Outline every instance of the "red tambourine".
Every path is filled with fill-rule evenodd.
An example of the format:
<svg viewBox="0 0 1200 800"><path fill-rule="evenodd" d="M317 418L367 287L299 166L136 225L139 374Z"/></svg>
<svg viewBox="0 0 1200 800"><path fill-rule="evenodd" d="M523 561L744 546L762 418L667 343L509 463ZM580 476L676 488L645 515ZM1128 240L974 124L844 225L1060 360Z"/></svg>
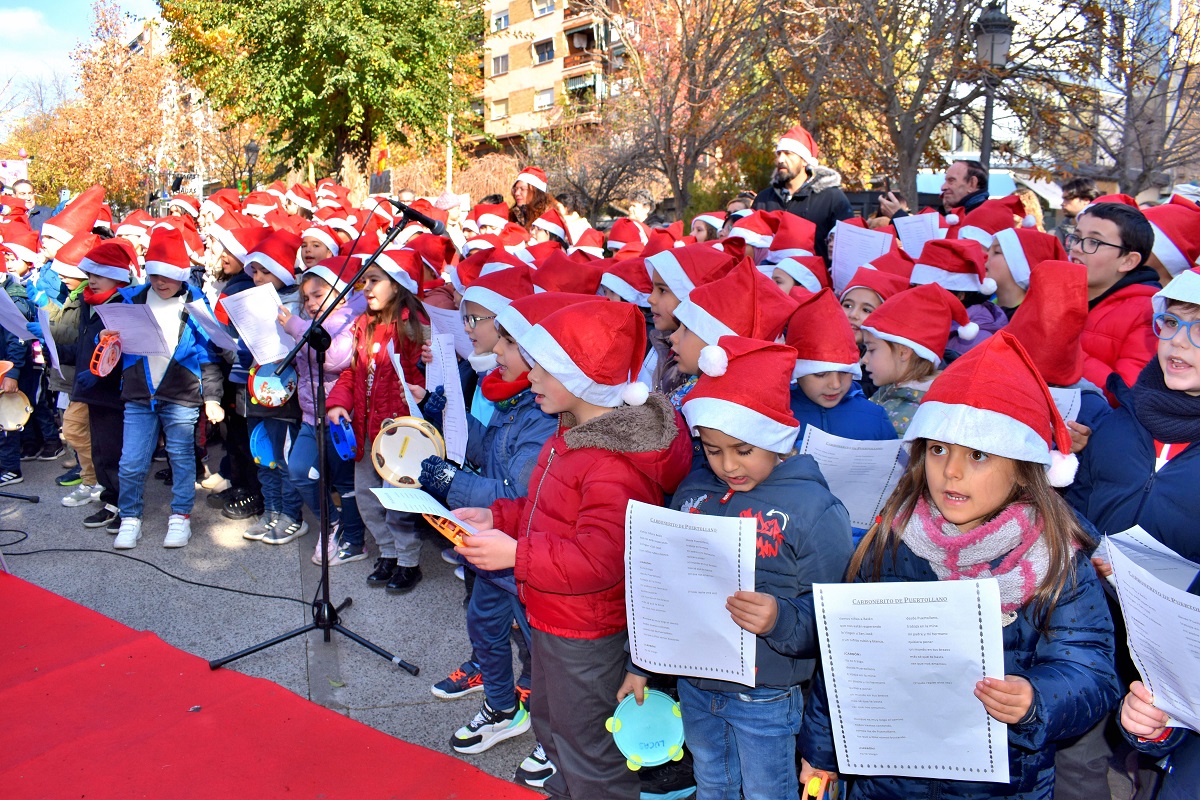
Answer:
<svg viewBox="0 0 1200 800"><path fill-rule="evenodd" d="M104 377L111 373L121 360L122 350L118 333L106 333L101 335L99 342L93 353L89 369L95 376Z"/></svg>

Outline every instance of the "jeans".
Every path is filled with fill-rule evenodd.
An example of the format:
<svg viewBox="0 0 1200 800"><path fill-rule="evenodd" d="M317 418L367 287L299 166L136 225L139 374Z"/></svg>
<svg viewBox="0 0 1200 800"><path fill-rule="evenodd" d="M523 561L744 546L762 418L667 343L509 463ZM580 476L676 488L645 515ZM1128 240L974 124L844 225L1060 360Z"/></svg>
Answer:
<svg viewBox="0 0 1200 800"><path fill-rule="evenodd" d="M119 471L119 510L122 518L142 519L144 507L144 485L161 429L165 437L167 454L170 458L173 476L171 514L190 515L193 508L195 492L195 427L199 417L199 409L166 402L158 402L155 407L132 402L125 404L123 440Z"/></svg>
<svg viewBox="0 0 1200 800"><path fill-rule="evenodd" d="M524 609L516 595L485 579L478 579L473 587L467 611L467 630L473 649L473 656L482 671L485 696L489 705L496 710L505 710L514 707L515 689L510 635L514 618L528 643L531 635Z"/></svg>
<svg viewBox="0 0 1200 800"><path fill-rule="evenodd" d="M289 450L288 446L293 442L298 431L297 423L276 419L266 418L257 423L264 426L273 451L279 462L273 470L265 464L258 465L258 476L264 503L264 510L280 512L295 520L299 520L302 513L303 497L289 478L287 462Z"/></svg>
<svg viewBox="0 0 1200 800"><path fill-rule="evenodd" d="M332 442L327 432L326 450L327 472L326 477L329 490L338 492L341 502L341 510L330 504L330 523L341 523L340 542L362 546L364 539L364 528L354 494L354 462L340 460L333 448ZM319 519L320 508L319 477L314 470L317 463L317 444L315 427L304 422L296 435L287 462L288 473L291 481L313 514Z"/></svg>
<svg viewBox="0 0 1200 800"><path fill-rule="evenodd" d="M778 688L769 687L747 688L739 692L719 692L696 688L689 679L681 679L677 684L687 744L694 757L694 774L697 784L697 800L776 800L799 798L799 786L796 765L796 740L802 717L803 699L800 687Z"/></svg>

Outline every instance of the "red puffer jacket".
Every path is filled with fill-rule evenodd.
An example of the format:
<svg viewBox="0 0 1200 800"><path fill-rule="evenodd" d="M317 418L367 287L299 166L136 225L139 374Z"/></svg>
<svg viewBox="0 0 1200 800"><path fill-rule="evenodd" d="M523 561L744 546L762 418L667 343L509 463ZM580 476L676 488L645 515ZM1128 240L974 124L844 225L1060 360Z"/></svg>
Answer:
<svg viewBox="0 0 1200 800"><path fill-rule="evenodd" d="M356 461L362 460L364 452L368 452L383 423L386 419L415 414L409 408L388 352L388 343L395 335L395 324L377 325L369 343L367 339L368 314L362 314L354 323L354 349L350 364L341 374L328 395L327 408L342 407L350 410L357 447ZM422 343L411 341L406 337L394 344L395 352L399 355L406 379L411 384L424 386L424 375L418 368ZM407 309L402 319L407 321Z"/></svg>
<svg viewBox="0 0 1200 800"><path fill-rule="evenodd" d="M644 406L623 406L579 426L559 431L544 445L530 479L528 498L500 499L491 506L495 526L518 540L514 575L532 627L566 638L597 639L626 629L624 568L625 516L628 499L662 505L665 492L673 492L690 470L693 446L683 420L663 395L652 393Z"/></svg>
<svg viewBox="0 0 1200 800"><path fill-rule="evenodd" d="M1151 298L1160 289L1156 274L1152 269L1139 267L1122 280L1124 285L1104 297L1089 312L1080 340L1084 355L1083 377L1098 387L1105 388L1109 374L1116 371L1127 385L1133 385L1141 371L1156 352L1157 344L1151 325L1153 313ZM1115 398L1108 394L1109 403L1116 405Z"/></svg>

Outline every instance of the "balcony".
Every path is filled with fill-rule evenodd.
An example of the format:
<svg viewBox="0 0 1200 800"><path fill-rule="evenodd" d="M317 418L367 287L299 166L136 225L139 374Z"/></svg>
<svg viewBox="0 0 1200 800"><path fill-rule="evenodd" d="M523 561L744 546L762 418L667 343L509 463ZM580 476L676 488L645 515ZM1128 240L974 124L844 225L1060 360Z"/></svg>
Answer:
<svg viewBox="0 0 1200 800"><path fill-rule="evenodd" d="M597 71L603 66L605 58L603 53L596 51L583 51L567 54L563 61L564 73L571 72L580 74L590 71Z"/></svg>
<svg viewBox="0 0 1200 800"><path fill-rule="evenodd" d="M601 18L593 6L586 0L569 2L564 9L563 31L567 32L599 22Z"/></svg>

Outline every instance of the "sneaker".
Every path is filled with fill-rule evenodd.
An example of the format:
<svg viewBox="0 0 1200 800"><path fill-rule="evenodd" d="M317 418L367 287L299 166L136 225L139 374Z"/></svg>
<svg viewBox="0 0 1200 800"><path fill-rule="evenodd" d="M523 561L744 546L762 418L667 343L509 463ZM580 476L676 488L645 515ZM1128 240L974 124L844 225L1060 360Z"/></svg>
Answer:
<svg viewBox="0 0 1200 800"><path fill-rule="evenodd" d="M107 526L112 519L118 515L118 509L110 505L106 505L99 510L85 518L82 523L85 528L102 528Z"/></svg>
<svg viewBox="0 0 1200 800"><path fill-rule="evenodd" d="M398 566L391 578L387 583L385 589L388 594L405 594L411 591L422 580L422 574L419 566Z"/></svg>
<svg viewBox="0 0 1200 800"><path fill-rule="evenodd" d="M81 468L76 466L54 480L58 486L66 487L77 486L82 483L81 472Z"/></svg>
<svg viewBox="0 0 1200 800"><path fill-rule="evenodd" d="M526 709L529 709L529 698L531 694L531 678L523 673L517 680L515 688L516 694L519 701Z"/></svg>
<svg viewBox="0 0 1200 800"><path fill-rule="evenodd" d="M165 484L170 485L173 483L173 473L170 467L168 467L155 471L154 478L161 481Z"/></svg>
<svg viewBox="0 0 1200 800"><path fill-rule="evenodd" d="M459 565L461 563L457 554L452 548L446 548L441 551L441 558L447 563L455 565Z"/></svg>
<svg viewBox="0 0 1200 800"><path fill-rule="evenodd" d="M346 563L363 560L367 558L364 545L360 544L356 545L348 543L342 543L338 548L336 553L331 558L329 562L330 566L334 566Z"/></svg>
<svg viewBox="0 0 1200 800"><path fill-rule="evenodd" d="M47 443L36 456L36 461L52 461L61 457L65 454L65 449L61 441L54 443Z"/></svg>
<svg viewBox="0 0 1200 800"><path fill-rule="evenodd" d="M264 511L264 513L251 525L243 532L243 538L252 541L260 541L275 524L278 517L278 512L270 511Z"/></svg>
<svg viewBox="0 0 1200 800"><path fill-rule="evenodd" d="M465 570L464 566L460 565L454 569L454 574L456 578L460 580L465 581Z"/></svg>
<svg viewBox="0 0 1200 800"><path fill-rule="evenodd" d="M450 741L451 746L456 752L466 754L475 754L484 752L499 742L519 735L529 730L531 724L528 712L520 706L508 711L496 711L485 701L480 710L469 723L455 732Z"/></svg>
<svg viewBox="0 0 1200 800"><path fill-rule="evenodd" d="M265 544L278 545L283 545L307 533L309 529L308 525L303 519L297 520L285 514L279 514L274 525L267 531L262 540Z"/></svg>
<svg viewBox="0 0 1200 800"><path fill-rule="evenodd" d="M380 588L386 586L398 568L396 558L379 558L376 562L374 571L366 578L369 587Z"/></svg>
<svg viewBox="0 0 1200 800"><path fill-rule="evenodd" d="M326 541L326 554L332 566L340 545L339 540L339 527L335 522L331 527L330 533ZM322 538L318 530L312 558L312 563L320 566L322 562Z"/></svg>
<svg viewBox="0 0 1200 800"><path fill-rule="evenodd" d="M163 548L181 548L187 545L191 537L190 520L189 515L173 514L169 517L167 532L163 542Z"/></svg>
<svg viewBox="0 0 1200 800"><path fill-rule="evenodd" d="M106 533L114 536L118 534L122 521L120 515L116 513L105 528Z"/></svg>
<svg viewBox="0 0 1200 800"><path fill-rule="evenodd" d="M483 691L483 681L481 669L473 661L469 660L453 671L444 679L433 686L431 691L434 696L443 699L451 700L460 698L472 693Z"/></svg>
<svg viewBox="0 0 1200 800"><path fill-rule="evenodd" d="M23 476L19 473L12 471L6 471L0 474L0 488L18 484L23 482Z"/></svg>
<svg viewBox="0 0 1200 800"><path fill-rule="evenodd" d="M130 518L122 520L119 530L113 544L114 549L131 549L136 547L138 541L141 537L141 528L142 520L134 518Z"/></svg>
<svg viewBox="0 0 1200 800"><path fill-rule="evenodd" d="M61 499L61 504L66 507L77 507L86 505L93 502L98 499L98 494L94 492L97 487L90 486L85 484L79 483L73 491Z"/></svg>
<svg viewBox="0 0 1200 800"><path fill-rule="evenodd" d="M231 486L221 491L211 493L206 496L205 501L206 506L219 510L224 508L228 502L244 494L244 491Z"/></svg>
<svg viewBox="0 0 1200 800"><path fill-rule="evenodd" d="M517 769L514 777L515 781L533 788L541 789L547 780L557 772L557 768L547 757L543 747L539 741L530 755L523 760Z"/></svg>
<svg viewBox="0 0 1200 800"><path fill-rule="evenodd" d="M232 488L231 482L219 473L214 473L209 475L200 481L201 487L211 492L218 493L224 492Z"/></svg>
<svg viewBox="0 0 1200 800"><path fill-rule="evenodd" d="M260 495L254 495L243 491L226 503L222 511L222 516L236 520L260 516L264 511L263 500Z"/></svg>
<svg viewBox="0 0 1200 800"><path fill-rule="evenodd" d="M39 448L28 445L23 445L20 458L21 462L35 461L40 453L41 452Z"/></svg>

